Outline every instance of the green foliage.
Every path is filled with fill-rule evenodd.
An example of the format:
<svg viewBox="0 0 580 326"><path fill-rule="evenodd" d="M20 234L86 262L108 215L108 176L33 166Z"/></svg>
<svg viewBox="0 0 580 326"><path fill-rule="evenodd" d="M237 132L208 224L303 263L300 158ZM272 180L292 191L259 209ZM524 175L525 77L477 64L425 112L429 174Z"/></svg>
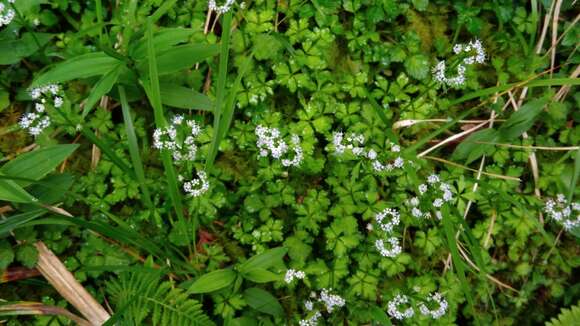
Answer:
<svg viewBox="0 0 580 326"><path fill-rule="evenodd" d="M580 303L577 304L568 308L563 308L560 312L557 317L552 318L544 324L550 326L557 326L572 325L578 322L580 318Z"/></svg>
<svg viewBox="0 0 580 326"><path fill-rule="evenodd" d="M565 230L546 214L544 201L562 193L570 204L578 201L580 168L580 143L578 79L572 77L580 59L576 46L579 32L573 5L562 1L557 27L558 43L552 52L549 34L537 55L536 49L551 2L384 0L259 1L236 4L228 14L208 14L207 1L15 1L20 14L9 26L0 28L0 175L0 272L34 266L37 256L32 243L42 239L100 302L107 302L115 314L109 324L154 325L287 325L321 314L321 325L538 324L577 300L580 290L573 280L578 267L578 228ZM176 164L171 152L153 148L154 129L166 127L176 114L201 125L196 141L196 160ZM36 110L29 88L52 83L62 83L62 108L46 108L52 124L38 137L29 137L17 125L23 115ZM276 128L285 142L298 135L304 160L291 168L259 152L255 130L258 125ZM445 59L449 78L468 53L454 53L453 44L468 42L479 38L486 49L486 63L467 66L464 85L446 88L433 78L433 66ZM35 281L20 280L2 284L2 300L29 300L71 308L52 288ZM404 159L404 168L377 173L369 157L335 153L334 132L359 133L365 137L365 149L375 151L381 163ZM401 221L388 236L398 239L402 252L394 257L382 257L375 244L383 235L374 218L385 208L397 208ZM436 194L427 193L415 207L411 203L432 173L448 184L453 198L441 209L435 209ZM408 296L416 315L401 322L391 315L388 302L400 293ZM435 310L436 304L424 300L437 291L449 302L446 312L438 321L421 314L417 307L422 303ZM207 173L209 189L200 196L188 196L183 183L202 170ZM324 288L347 301L331 313L313 294ZM18 322L40 325L54 323L49 317L21 317ZM302 271L305 277L287 281L288 270ZM431 218L416 218L412 208L431 214ZM571 325L576 306L563 315ZM314 305L312 312L304 306L309 299Z"/></svg>
<svg viewBox="0 0 580 326"><path fill-rule="evenodd" d="M202 305L196 300L189 298L186 292L174 286L171 282L160 281L160 273L143 271L136 273L121 273L118 279L111 281L106 288L119 310L113 317L124 325L141 325L145 323L150 323L156 325L215 325L202 310Z"/></svg>

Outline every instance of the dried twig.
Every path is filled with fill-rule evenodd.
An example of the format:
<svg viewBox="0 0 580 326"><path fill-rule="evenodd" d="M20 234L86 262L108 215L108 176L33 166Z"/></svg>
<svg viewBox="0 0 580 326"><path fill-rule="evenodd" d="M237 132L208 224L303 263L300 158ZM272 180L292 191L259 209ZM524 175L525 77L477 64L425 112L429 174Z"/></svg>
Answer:
<svg viewBox="0 0 580 326"><path fill-rule="evenodd" d="M90 295L66 268L64 265L44 243L40 241L35 244L38 254L37 268L40 272L57 291L72 305L93 325L102 325L110 316L108 312Z"/></svg>

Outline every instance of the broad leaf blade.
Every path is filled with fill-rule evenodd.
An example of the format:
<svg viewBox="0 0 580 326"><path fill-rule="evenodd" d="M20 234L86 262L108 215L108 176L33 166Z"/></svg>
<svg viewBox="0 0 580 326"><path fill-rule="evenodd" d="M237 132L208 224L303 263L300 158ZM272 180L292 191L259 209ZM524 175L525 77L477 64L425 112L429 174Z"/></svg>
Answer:
<svg viewBox="0 0 580 326"><path fill-rule="evenodd" d="M237 276L236 272L230 269L223 269L221 270L217 270L204 275L199 278L193 283L189 289L189 292L194 294L207 293L219 290L224 288L232 284Z"/></svg>
<svg viewBox="0 0 580 326"><path fill-rule="evenodd" d="M161 99L163 104L169 106L183 109L211 111L213 105L210 99L205 95L183 86L171 84L160 84Z"/></svg>
<svg viewBox="0 0 580 326"><path fill-rule="evenodd" d="M253 269L258 268L267 269L281 262L283 258L287 252L287 248L283 247L276 248L270 249L260 254L256 255L249 259L240 266L240 272L245 273Z"/></svg>
<svg viewBox="0 0 580 326"><path fill-rule="evenodd" d="M266 291L262 289L254 287L255 288L250 288L244 291L244 298L248 305L258 311L271 315L275 317L282 316L284 312L283 308L278 301L273 295Z"/></svg>
<svg viewBox="0 0 580 326"><path fill-rule="evenodd" d="M219 50L219 45L189 44L185 45L176 46L169 50L161 54L156 58L158 71L157 72L159 76L174 73L191 67L196 63L200 62L217 54ZM141 65L139 69L143 71L147 64L146 60Z"/></svg>
<svg viewBox="0 0 580 326"><path fill-rule="evenodd" d="M65 144L63 145L56 145L47 147L23 154L6 164L0 169L0 173L9 176L13 176L35 180L39 180L51 172L78 148L79 145L75 144ZM23 187L27 186L32 182L19 180L14 182Z"/></svg>
<svg viewBox="0 0 580 326"><path fill-rule="evenodd" d="M121 71L124 66L124 63L120 63L111 70L104 75L102 77L94 86L91 91L86 101L83 109L82 116L85 117L88 113L99 100L108 93L109 93L117 81L119 77Z"/></svg>
<svg viewBox="0 0 580 326"><path fill-rule="evenodd" d="M531 128L546 104L548 100L544 99L538 99L527 103L521 107L518 111L514 112L506 122L499 128L500 136L503 141L509 141L518 137L526 131Z"/></svg>
<svg viewBox="0 0 580 326"><path fill-rule="evenodd" d="M32 85L34 87L44 85L50 83L58 83L76 79L88 78L89 77L103 75L110 71L121 62L119 60L108 55L103 52L98 52L81 55L57 64L51 69L36 78Z"/></svg>
<svg viewBox="0 0 580 326"><path fill-rule="evenodd" d="M11 180L0 179L0 201L6 201L18 203L32 203L37 202L37 199L35 198L15 182Z"/></svg>

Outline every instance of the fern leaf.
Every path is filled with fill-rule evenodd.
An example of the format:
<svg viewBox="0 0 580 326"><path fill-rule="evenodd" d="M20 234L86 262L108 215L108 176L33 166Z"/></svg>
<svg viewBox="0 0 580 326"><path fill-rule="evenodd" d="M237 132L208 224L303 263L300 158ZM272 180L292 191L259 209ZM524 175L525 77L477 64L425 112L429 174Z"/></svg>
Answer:
<svg viewBox="0 0 580 326"><path fill-rule="evenodd" d="M552 318L549 322L546 322L545 326L565 326L576 325L580 324L580 300L577 304L569 308L565 308L561 309L560 314L556 318Z"/></svg>
<svg viewBox="0 0 580 326"><path fill-rule="evenodd" d="M177 326L181 325L188 326L211 326L215 325L204 312L201 305L198 301L191 298L181 289L175 288L173 283L161 280L161 275L157 272L141 272L137 273L121 273L118 278L107 283L106 289L115 304L118 316L123 325L144 325Z"/></svg>

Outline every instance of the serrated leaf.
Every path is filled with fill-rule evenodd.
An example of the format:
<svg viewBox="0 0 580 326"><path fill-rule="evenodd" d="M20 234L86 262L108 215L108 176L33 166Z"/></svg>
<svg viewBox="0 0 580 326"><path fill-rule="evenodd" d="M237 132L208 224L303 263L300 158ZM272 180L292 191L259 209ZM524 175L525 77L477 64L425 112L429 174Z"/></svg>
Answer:
<svg viewBox="0 0 580 326"><path fill-rule="evenodd" d="M203 275L194 282L189 289L189 292L194 294L207 293L216 291L224 288L232 284L236 277L237 273L230 269L223 269L221 270L217 270L204 275Z"/></svg>
<svg viewBox="0 0 580 326"><path fill-rule="evenodd" d="M249 288L244 291L244 298L248 305L253 308L261 312L269 314L275 317L283 315L284 311L282 307L276 298L268 292L262 289L253 287L255 288Z"/></svg>
<svg viewBox="0 0 580 326"><path fill-rule="evenodd" d="M405 67L408 74L413 77L417 79L422 79L426 78L429 71L430 66L429 64L429 60L427 56L422 54L417 54L410 57L405 60Z"/></svg>

